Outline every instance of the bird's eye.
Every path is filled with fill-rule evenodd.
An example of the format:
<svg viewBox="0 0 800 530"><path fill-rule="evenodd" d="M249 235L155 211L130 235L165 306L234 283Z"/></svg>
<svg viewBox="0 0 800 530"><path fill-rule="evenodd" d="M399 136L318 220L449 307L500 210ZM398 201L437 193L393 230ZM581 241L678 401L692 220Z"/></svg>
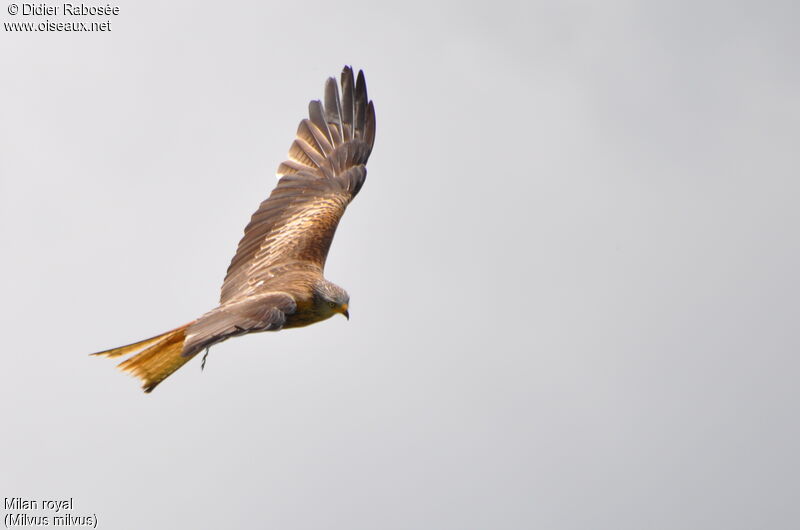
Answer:
<svg viewBox="0 0 800 530"><path fill-rule="evenodd" d="M337 307L336 306L335 302L329 301L328 303L329 307L333 308Z"/></svg>

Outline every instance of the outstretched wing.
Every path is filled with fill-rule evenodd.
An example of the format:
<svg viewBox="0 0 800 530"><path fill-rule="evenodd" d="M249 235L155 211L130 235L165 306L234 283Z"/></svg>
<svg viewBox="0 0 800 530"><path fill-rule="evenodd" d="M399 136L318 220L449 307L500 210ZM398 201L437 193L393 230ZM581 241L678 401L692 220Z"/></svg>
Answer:
<svg viewBox="0 0 800 530"><path fill-rule="evenodd" d="M335 78L326 81L324 102L312 101L309 105L309 118L302 120L286 160L278 168L279 184L253 215L229 268L223 284L220 303L270 288L268 283L290 264L322 270L338 223L347 206L360 189L366 177L366 164L374 142L375 116L373 104L368 99L364 75L360 70L355 84L352 69L346 66L341 75L341 98Z"/></svg>

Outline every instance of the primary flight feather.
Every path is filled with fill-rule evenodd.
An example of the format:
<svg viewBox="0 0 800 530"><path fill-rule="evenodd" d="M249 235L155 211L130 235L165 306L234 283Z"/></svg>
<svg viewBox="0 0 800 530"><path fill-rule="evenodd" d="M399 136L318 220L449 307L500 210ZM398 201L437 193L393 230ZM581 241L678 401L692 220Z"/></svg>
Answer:
<svg viewBox="0 0 800 530"><path fill-rule="evenodd" d="M243 334L309 325L340 313L348 317L349 296L344 289L326 280L323 274L325 261L339 221L347 206L360 190L366 177L366 164L374 142L375 130L374 104L368 99L364 74L360 70L355 81L351 67L344 67L341 76L341 95L334 78L328 78L325 87L324 102L312 101L309 105L309 117L301 121L286 160L278 166L278 184L253 215L229 267L222 286L219 306L194 321L150 339L93 354L114 357L137 353L118 366L142 380L145 392L150 392L167 377L200 352L221 341Z"/></svg>

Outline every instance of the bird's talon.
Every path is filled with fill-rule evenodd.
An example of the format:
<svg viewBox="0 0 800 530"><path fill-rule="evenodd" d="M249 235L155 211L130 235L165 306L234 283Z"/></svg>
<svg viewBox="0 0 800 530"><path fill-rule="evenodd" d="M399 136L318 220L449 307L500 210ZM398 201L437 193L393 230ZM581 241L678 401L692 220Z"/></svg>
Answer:
<svg viewBox="0 0 800 530"><path fill-rule="evenodd" d="M201 371L203 371L206 363L206 360L208 356L210 350L210 346L206 348L206 351L202 359L201 364Z"/></svg>

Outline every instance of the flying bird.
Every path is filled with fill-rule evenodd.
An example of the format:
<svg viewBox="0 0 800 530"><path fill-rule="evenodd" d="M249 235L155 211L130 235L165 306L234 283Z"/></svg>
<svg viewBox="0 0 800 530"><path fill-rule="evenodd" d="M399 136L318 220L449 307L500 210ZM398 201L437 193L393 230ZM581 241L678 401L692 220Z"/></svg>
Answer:
<svg viewBox="0 0 800 530"><path fill-rule="evenodd" d="M305 326L341 314L348 318L349 295L344 289L325 279L323 274L326 257L338 224L348 205L358 193L366 178L366 164L372 149L375 133L375 115L373 103L369 100L363 71L359 71L356 81L351 67L345 67L341 74L341 95L334 77L325 81L324 102L316 100L309 103L308 118L301 120L286 160L277 169L278 183L267 199L262 202L247 226L223 281L219 306L193 321L170 331L142 341L92 354L114 358L134 354L118 367L141 379L144 392L150 392L166 378L203 350L232 337L258 332Z"/></svg>

